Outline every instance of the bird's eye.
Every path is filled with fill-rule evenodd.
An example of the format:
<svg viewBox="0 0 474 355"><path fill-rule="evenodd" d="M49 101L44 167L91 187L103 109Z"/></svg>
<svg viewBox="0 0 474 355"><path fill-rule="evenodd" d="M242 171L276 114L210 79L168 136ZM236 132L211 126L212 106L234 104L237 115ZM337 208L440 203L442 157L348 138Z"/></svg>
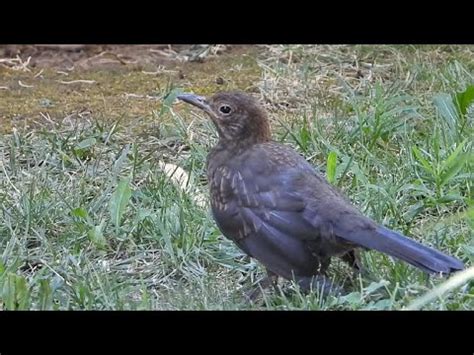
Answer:
<svg viewBox="0 0 474 355"><path fill-rule="evenodd" d="M226 105L222 105L221 107L220 105L219 111L224 114L229 114L232 110L230 106Z"/></svg>

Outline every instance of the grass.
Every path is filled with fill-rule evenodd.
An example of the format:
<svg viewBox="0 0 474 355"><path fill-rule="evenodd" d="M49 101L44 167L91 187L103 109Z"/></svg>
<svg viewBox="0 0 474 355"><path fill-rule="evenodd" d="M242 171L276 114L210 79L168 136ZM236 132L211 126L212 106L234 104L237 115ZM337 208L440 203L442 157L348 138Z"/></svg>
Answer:
<svg viewBox="0 0 474 355"><path fill-rule="evenodd" d="M249 50L254 60L228 57L208 63L200 78L195 72L192 83L174 82L171 74L157 90L157 104L141 107L139 126L136 120L136 104L99 106L100 92L81 93L95 108L87 113L60 109L50 113L50 119L25 129L19 126L0 137L0 296L2 309L239 309L390 310L407 308L444 280L428 277L414 268L375 252L363 253L363 262L376 280L354 279L351 293L343 297L321 298L317 292L305 296L290 282L279 283L279 289L265 292L261 303L249 304L243 294L263 276L262 268L221 235L209 214L204 159L217 138L209 120L182 104L158 106L174 86L206 94L219 89L208 84L210 72L225 78L231 67L233 76L224 89L250 89L249 79L272 118L275 138L298 149L310 162L340 188L368 215L377 221L464 260L470 266L474 258L473 131L474 109L470 92L474 84L472 56L474 47L352 46L269 46L258 52ZM474 309L474 288L468 279L422 305L423 309L450 310ZM337 282L346 279L348 271L343 264L335 262L330 273ZM132 73L95 73L95 79ZM27 94L21 107L27 107L38 98ZM124 82L117 76L113 82Z"/></svg>

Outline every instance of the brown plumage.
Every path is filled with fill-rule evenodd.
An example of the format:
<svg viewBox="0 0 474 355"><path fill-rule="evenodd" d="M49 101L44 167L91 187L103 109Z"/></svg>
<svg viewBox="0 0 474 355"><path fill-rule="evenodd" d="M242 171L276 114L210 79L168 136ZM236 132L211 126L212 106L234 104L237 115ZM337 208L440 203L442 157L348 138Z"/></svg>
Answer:
<svg viewBox="0 0 474 355"><path fill-rule="evenodd" d="M288 147L271 140L270 126L265 112L251 97L239 92L217 93L209 99L190 94L181 94L178 98L199 108L207 113L217 128L220 140L208 155L207 168L213 216L221 232L236 243L244 252L260 261L270 274L296 280L303 288L308 289L316 282L323 281L330 286L324 276L332 256L341 257L357 268L361 264L354 252L357 248L374 249L405 261L429 273L448 273L463 269L462 262L379 225L359 212L344 196L312 168L310 164L295 151Z"/></svg>

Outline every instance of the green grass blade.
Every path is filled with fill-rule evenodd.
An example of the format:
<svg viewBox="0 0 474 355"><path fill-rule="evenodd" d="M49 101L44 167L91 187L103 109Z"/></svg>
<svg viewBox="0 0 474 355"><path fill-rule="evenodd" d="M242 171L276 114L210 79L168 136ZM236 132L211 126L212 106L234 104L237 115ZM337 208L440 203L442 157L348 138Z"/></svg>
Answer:
<svg viewBox="0 0 474 355"><path fill-rule="evenodd" d="M460 111L464 116L466 114L469 107L471 105L474 103L474 85L469 85L464 92L458 93L456 95L457 102L459 106Z"/></svg>
<svg viewBox="0 0 474 355"><path fill-rule="evenodd" d="M423 155L419 149L415 146L413 146L412 149L412 151L416 159L422 166L425 170L427 172L433 175L434 171L433 167L431 165L423 156Z"/></svg>
<svg viewBox="0 0 474 355"><path fill-rule="evenodd" d="M444 185L452 179L456 175L457 175L464 165L464 164L470 160L470 155L466 153L461 155L461 153L467 140L466 140L461 143L458 146L450 155L443 164L441 168L442 173L440 177L440 186Z"/></svg>
<svg viewBox="0 0 474 355"><path fill-rule="evenodd" d="M470 158L469 154L463 154L459 156L458 155L457 159L450 162L449 166L446 167L440 178L440 186L442 186L449 182L449 181L459 173L465 164L467 162L471 159Z"/></svg>
<svg viewBox="0 0 474 355"><path fill-rule="evenodd" d="M337 160L337 156L336 152L330 152L327 159L327 178L330 183L333 184L335 183L336 170Z"/></svg>
<svg viewBox="0 0 474 355"><path fill-rule="evenodd" d="M114 224L117 229L120 227L122 218L132 193L130 186L130 178L125 178L120 181L110 201L110 212L111 218Z"/></svg>
<svg viewBox="0 0 474 355"><path fill-rule="evenodd" d="M178 88L174 88L167 94L162 103L161 110L160 108L159 116L161 116L169 110L179 94L182 93L182 90Z"/></svg>
<svg viewBox="0 0 474 355"><path fill-rule="evenodd" d="M28 309L29 305L29 288L26 279L22 276L17 275L13 273L9 273L5 279L2 292L3 296L3 300L6 310L24 310Z"/></svg>
<svg viewBox="0 0 474 355"><path fill-rule="evenodd" d="M457 113L456 108L450 95L446 94L438 94L433 99L435 106L438 110L441 116L448 125L450 129L451 133L454 132L454 129L459 118Z"/></svg>
<svg viewBox="0 0 474 355"><path fill-rule="evenodd" d="M450 155L443 164L442 166L442 170L446 170L450 168L451 166L455 164L458 156L462 151L467 141L467 139L466 139L457 146L457 147Z"/></svg>
<svg viewBox="0 0 474 355"><path fill-rule="evenodd" d="M45 279L41 280L40 279L39 295L38 293L39 300L39 304L40 310L51 310L53 302L52 297L52 289L50 285L49 280Z"/></svg>

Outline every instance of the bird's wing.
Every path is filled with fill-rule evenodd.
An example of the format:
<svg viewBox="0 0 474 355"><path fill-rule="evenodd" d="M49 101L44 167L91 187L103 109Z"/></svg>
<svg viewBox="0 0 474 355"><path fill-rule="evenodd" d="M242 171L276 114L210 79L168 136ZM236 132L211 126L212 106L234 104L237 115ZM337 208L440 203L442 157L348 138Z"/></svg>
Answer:
<svg viewBox="0 0 474 355"><path fill-rule="evenodd" d="M239 217L227 219L228 223L238 223L233 234L236 238L241 238L253 232L258 232L263 228L270 233L282 233L296 239L313 241L318 240L332 241L341 243L345 241L357 243L357 239L352 241L351 228L358 228L362 230L372 227L373 223L367 218L362 215L303 158L294 151L278 145L278 149L273 155L269 147L263 151L254 151L243 159L245 163L223 175L223 180L219 190L223 200L221 205L230 210L226 212ZM339 238L343 240L333 240ZM359 233L363 237L363 233Z"/></svg>
<svg viewBox="0 0 474 355"><path fill-rule="evenodd" d="M346 224L337 220L337 216L343 214L345 206L337 192L302 158L295 152L288 153L284 150L278 150L277 154L271 154L265 149L245 156L233 167L228 165L217 172L211 180L214 185L212 192L213 213L216 221L223 233L235 241L243 250L261 261L271 270L282 276L285 270L299 270L301 274L313 272L317 258L314 253L322 257L338 254L341 248L345 251L344 240L338 240L337 235L339 230L344 231ZM316 248L309 248L310 243Z"/></svg>
<svg viewBox="0 0 474 355"><path fill-rule="evenodd" d="M223 234L235 241L237 245L248 254L256 258L270 270L279 275L288 278L292 278L291 272L301 275L312 275L319 264L304 242L304 238L308 238L315 234L313 226L304 218L305 201L297 195L285 190L284 176L273 175L261 174L257 171L244 167L227 174L222 174L217 192L212 199L213 213L216 221Z"/></svg>
<svg viewBox="0 0 474 355"><path fill-rule="evenodd" d="M231 218L222 217L230 224L236 221L242 221L236 228L240 234L234 237L243 237L252 232L259 232L262 227L274 229L282 233L287 233L295 237L303 238L314 234L314 227L303 217L306 204L305 198L295 190L295 184L304 178L304 172L294 168L281 169L274 165L267 157L260 159L258 155L253 155L245 164L241 164L238 169L232 169L227 173L221 174L217 194L214 205L219 219L219 212Z"/></svg>

